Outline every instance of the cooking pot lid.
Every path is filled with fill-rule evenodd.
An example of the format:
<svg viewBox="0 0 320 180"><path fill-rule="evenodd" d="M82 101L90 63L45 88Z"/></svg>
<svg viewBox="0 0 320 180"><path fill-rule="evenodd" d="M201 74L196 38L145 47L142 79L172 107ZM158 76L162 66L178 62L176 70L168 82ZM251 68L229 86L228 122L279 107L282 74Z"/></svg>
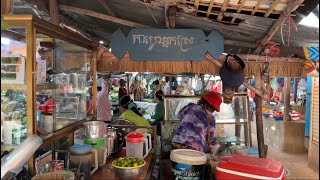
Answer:
<svg viewBox="0 0 320 180"><path fill-rule="evenodd" d="M92 148L92 146L90 145L85 144L81 145L74 145L70 147L70 151L77 153L84 153L91 152Z"/></svg>

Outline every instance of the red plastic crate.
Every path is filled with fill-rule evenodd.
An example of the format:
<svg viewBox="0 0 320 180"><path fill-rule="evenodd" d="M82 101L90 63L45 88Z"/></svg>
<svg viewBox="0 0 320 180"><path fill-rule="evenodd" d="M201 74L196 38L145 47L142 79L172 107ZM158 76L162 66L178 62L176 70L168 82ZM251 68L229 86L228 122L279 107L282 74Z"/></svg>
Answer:
<svg viewBox="0 0 320 180"><path fill-rule="evenodd" d="M260 180L264 179L273 180L277 179L280 180L285 180L285 173L284 168L282 164L274 160L267 158L268 159L249 156L245 156L237 154L224 155L226 156L221 157L220 161L217 166L216 173L216 180L234 180L238 179L245 180Z"/></svg>

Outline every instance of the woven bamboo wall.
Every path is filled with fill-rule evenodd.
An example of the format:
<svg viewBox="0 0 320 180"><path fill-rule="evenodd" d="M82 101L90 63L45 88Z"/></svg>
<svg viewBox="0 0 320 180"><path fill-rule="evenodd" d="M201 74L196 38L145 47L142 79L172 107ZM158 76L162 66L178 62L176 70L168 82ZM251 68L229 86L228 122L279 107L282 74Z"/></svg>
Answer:
<svg viewBox="0 0 320 180"><path fill-rule="evenodd" d="M104 53L101 59L97 63L97 72L144 72L169 73L204 73L216 75L219 75L220 68L215 64L208 59L205 58L203 61L155 61L132 61L128 53L121 59L116 58L115 56L110 53ZM270 62L269 66L270 72L270 77L306 77L306 72L304 68L304 64L300 63L282 63ZM246 62L245 72L245 76L254 76L258 73L260 69L263 69L264 62Z"/></svg>

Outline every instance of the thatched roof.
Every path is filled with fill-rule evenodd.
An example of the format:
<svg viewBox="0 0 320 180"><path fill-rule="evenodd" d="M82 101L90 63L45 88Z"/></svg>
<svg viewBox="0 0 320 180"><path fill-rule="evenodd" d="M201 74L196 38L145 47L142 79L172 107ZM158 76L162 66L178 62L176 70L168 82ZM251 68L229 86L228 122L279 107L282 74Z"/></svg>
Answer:
<svg viewBox="0 0 320 180"><path fill-rule="evenodd" d="M97 72L144 72L167 73L204 73L208 74L219 75L220 68L207 57L204 58L204 60L199 62L195 61L136 61L131 60L128 53L121 59L116 58L112 53L107 52L103 54L102 58L97 61ZM275 77L305 77L306 73L303 62L270 62L269 65L270 72L270 76ZM265 62L245 62L246 65L245 70L245 76L255 76L264 66Z"/></svg>

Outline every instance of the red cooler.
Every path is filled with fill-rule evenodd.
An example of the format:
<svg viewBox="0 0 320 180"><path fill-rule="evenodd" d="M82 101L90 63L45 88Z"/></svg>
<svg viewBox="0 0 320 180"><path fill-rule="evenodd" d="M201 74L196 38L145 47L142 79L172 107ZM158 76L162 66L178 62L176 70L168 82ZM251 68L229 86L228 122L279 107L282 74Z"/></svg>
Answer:
<svg viewBox="0 0 320 180"><path fill-rule="evenodd" d="M216 171L216 179L219 180L226 180L224 179L233 180L239 179L244 180L261 180L265 179L272 180L274 179L283 180L285 179L285 173L284 168L282 164L274 160L267 158L268 159L249 156L245 156L237 154L224 155L226 156L221 157L220 161L217 166Z"/></svg>

